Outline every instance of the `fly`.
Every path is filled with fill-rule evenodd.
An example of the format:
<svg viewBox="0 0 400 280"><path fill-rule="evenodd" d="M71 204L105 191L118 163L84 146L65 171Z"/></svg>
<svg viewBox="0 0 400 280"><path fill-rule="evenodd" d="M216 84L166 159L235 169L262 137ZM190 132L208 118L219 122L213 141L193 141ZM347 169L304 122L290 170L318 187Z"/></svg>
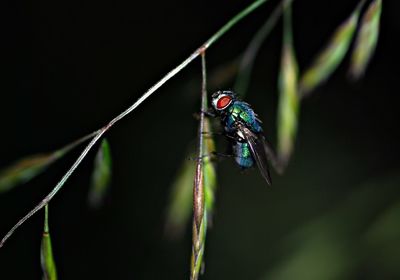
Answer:
<svg viewBox="0 0 400 280"><path fill-rule="evenodd" d="M270 150L266 143L261 126L261 122L249 104L238 99L236 95L233 91L217 91L212 96L212 106L216 114L219 118L224 129L224 133L231 143L234 157L236 162L241 169L247 169L257 165L258 168L262 176L270 186L271 184L271 178L268 165L268 154Z"/></svg>

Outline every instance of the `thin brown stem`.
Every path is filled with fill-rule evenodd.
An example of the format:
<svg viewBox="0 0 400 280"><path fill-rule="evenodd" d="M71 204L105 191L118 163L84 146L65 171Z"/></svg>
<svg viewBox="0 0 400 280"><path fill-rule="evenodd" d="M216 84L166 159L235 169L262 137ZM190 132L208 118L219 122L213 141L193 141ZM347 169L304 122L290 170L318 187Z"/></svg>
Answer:
<svg viewBox="0 0 400 280"><path fill-rule="evenodd" d="M206 66L205 51L201 52L202 78L201 103L198 137L198 155L193 192L193 229L191 273L191 279L193 280L197 279L199 274L204 252L206 223L205 220L205 205L204 198L205 200L204 183L204 162L203 158L204 154L204 137L205 117L205 113L207 109L207 93L206 86L207 88L206 75Z"/></svg>

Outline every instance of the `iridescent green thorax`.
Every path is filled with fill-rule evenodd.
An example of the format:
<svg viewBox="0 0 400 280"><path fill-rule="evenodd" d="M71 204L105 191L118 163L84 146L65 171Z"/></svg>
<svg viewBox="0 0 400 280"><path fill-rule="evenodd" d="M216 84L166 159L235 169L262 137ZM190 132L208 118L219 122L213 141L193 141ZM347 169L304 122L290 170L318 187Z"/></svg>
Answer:
<svg viewBox="0 0 400 280"><path fill-rule="evenodd" d="M245 108L240 104L233 104L228 110L231 115L237 119L239 119L245 122L246 123L251 123L252 121L252 117L250 113L249 109Z"/></svg>
<svg viewBox="0 0 400 280"><path fill-rule="evenodd" d="M225 127L226 132L233 132L237 129L235 125L237 121L243 124L247 127L254 132L258 133L262 131L260 124L254 112L250 106L246 103L241 101L235 100L229 107L223 120Z"/></svg>

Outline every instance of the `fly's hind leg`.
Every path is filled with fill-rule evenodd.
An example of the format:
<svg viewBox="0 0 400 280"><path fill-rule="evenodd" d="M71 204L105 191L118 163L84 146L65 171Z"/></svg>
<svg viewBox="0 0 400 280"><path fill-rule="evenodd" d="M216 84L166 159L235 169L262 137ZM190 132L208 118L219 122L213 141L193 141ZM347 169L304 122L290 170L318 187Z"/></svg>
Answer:
<svg viewBox="0 0 400 280"><path fill-rule="evenodd" d="M218 158L218 157L223 158L231 158L235 156L233 154L225 153L223 153L214 151L210 153L212 154L212 155Z"/></svg>
<svg viewBox="0 0 400 280"><path fill-rule="evenodd" d="M214 151L200 157L189 157L189 160L198 161L196 160L201 159L210 158L212 160L218 158L231 158L235 156L233 154L223 153Z"/></svg>

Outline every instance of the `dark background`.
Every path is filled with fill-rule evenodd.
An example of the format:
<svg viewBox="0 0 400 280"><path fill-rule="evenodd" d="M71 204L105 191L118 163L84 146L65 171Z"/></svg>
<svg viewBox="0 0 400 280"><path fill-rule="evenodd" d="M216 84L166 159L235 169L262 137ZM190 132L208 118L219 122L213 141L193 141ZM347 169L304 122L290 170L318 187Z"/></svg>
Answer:
<svg viewBox="0 0 400 280"><path fill-rule="evenodd" d="M349 56L330 81L302 103L299 132L294 155L284 176L273 175L274 185L268 189L256 169L242 174L230 159L218 163L219 186L213 227L207 235L205 279L400 279L400 196L398 67L399 1L383 1L381 34L376 54L363 80L352 84L347 78ZM247 5L249 1L187 1L116 1L105 3L94 1L47 1L3 3L2 55L0 166L5 167L16 159L26 155L54 150L79 137L100 127L135 101L142 93L187 56L233 16ZM169 241L163 233L169 188L190 144L194 142L197 126L192 114L199 110L200 64L197 60L170 81L148 100L107 134L112 150L114 166L113 186L104 207L96 212L89 209L86 202L93 157L92 152L51 203L50 224L59 279L188 279L191 247L191 232L189 226L183 240ZM358 1L322 1L296 0L294 7L294 38L300 69L304 69L327 40L332 32L353 10ZM261 117L268 136L275 144L277 95L276 85L280 54L281 30L279 25L260 51L246 101L252 104ZM43 215L38 214L21 227L0 251L0 279L41 279L39 251ZM79 149L32 181L0 196L0 234L4 235L16 221L45 196L76 158ZM271 1L234 28L207 52L208 70L212 70L237 57L278 1Z"/></svg>

